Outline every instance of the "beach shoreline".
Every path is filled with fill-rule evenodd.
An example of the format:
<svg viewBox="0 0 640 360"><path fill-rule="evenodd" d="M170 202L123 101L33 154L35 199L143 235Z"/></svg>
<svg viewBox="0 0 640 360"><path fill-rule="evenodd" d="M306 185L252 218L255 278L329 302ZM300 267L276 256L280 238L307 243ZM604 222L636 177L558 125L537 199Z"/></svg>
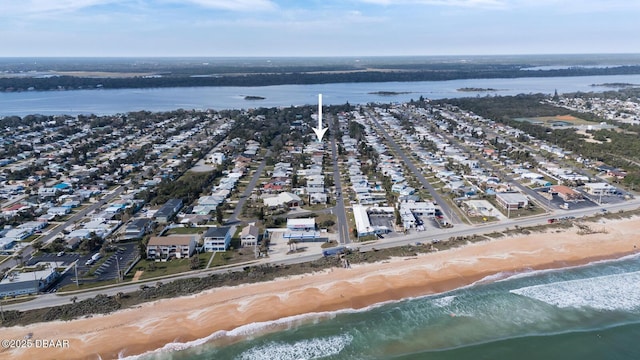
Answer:
<svg viewBox="0 0 640 360"><path fill-rule="evenodd" d="M0 358L25 359L109 359L140 354L162 348L169 343L184 343L207 338L218 331L223 341L237 341L242 335L223 333L255 323L266 323L307 314L366 308L382 303L442 293L484 281L497 281L496 274L515 274L534 270L559 269L589 264L597 261L617 259L637 252L640 244L640 222L634 218L595 223L599 232L580 236L577 228L506 237L468 244L457 248L405 258L397 258L369 264L355 264L349 269L336 268L319 272L281 278L272 281L206 290L201 293L177 298L158 300L108 314L68 321L41 323L0 329L0 339L22 339L26 334L33 333L33 339L54 340L68 340L69 347L0 349Z"/></svg>

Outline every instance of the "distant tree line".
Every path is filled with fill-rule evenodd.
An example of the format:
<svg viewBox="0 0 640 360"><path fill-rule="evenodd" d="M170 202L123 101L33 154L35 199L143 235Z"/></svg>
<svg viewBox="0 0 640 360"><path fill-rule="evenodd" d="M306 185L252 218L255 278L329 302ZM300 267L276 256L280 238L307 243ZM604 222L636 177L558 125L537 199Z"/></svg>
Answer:
<svg viewBox="0 0 640 360"><path fill-rule="evenodd" d="M567 77L576 76L640 74L640 66L626 66L607 68L573 68L538 71L523 71L520 66L508 65L479 66L459 65L446 67L440 66L431 67L423 65L418 69L410 69L403 71L373 71L351 72L307 72L286 70L282 72L277 71L266 73L246 73L239 75L194 76L177 72L168 73L158 77L141 76L125 78L106 78L63 76L56 76L40 78L16 77L0 78L0 91L19 91L34 90L39 91L107 88L105 89L131 88L190 87L209 86L262 86L292 84L318 84L335 83L435 81L462 79L497 78L546 77Z"/></svg>

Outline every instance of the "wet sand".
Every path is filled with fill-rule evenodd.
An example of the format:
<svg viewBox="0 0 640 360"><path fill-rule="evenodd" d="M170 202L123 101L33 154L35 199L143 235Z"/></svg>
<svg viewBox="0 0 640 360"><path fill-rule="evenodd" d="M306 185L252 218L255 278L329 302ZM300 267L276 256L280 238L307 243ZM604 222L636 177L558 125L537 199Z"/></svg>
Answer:
<svg viewBox="0 0 640 360"><path fill-rule="evenodd" d="M492 275L503 272L515 272L580 265L599 260L616 258L637 252L640 241L640 221L634 219L591 224L591 229L607 231L589 235L577 235L575 228L568 231L540 233L498 239L466 245L459 248L371 264L355 264L349 269L340 268L261 283L214 289L191 296L156 301L107 315L64 322L60 321L0 329L0 339L22 339L27 333L33 333L33 339L68 340L69 346L62 348L0 349L0 359L98 359L108 359L137 354L160 348L171 342L185 342L203 338L221 330L231 330L247 324L277 320L286 317L316 312L363 308L377 303L443 292L471 284Z"/></svg>

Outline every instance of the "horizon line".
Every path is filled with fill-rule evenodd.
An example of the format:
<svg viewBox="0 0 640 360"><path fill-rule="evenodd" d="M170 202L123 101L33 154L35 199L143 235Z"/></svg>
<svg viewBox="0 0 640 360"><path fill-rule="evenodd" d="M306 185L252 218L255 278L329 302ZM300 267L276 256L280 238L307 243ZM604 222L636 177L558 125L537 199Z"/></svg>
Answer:
<svg viewBox="0 0 640 360"><path fill-rule="evenodd" d="M416 54L412 55L181 55L177 56L169 55L108 55L104 56L92 55L71 55L67 56L49 55L30 55L0 56L1 59L45 58L50 59L89 58L93 59L100 58L124 58L175 59L215 58L222 59L245 58L254 58L267 59L274 58L278 59L287 58L383 58L432 57L482 57L531 56L584 56L607 55L631 55L640 56L640 52L603 52L601 53L516 53L511 54L507 53L499 54L442 54L420 55Z"/></svg>

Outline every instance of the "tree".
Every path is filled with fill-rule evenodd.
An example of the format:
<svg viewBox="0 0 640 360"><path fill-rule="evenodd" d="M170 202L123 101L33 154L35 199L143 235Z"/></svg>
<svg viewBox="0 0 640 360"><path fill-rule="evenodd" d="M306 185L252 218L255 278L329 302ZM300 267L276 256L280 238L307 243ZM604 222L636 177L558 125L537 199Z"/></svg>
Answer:
<svg viewBox="0 0 640 360"><path fill-rule="evenodd" d="M32 247L37 251L41 249L43 246L43 244L41 240L37 240L32 243Z"/></svg>
<svg viewBox="0 0 640 360"><path fill-rule="evenodd" d="M200 266L200 259L197 255L193 255L190 259L190 266L191 270L195 270L199 268Z"/></svg>
<svg viewBox="0 0 640 360"><path fill-rule="evenodd" d="M223 223L223 214L222 210L220 206L219 205L216 209L216 220L221 226Z"/></svg>

